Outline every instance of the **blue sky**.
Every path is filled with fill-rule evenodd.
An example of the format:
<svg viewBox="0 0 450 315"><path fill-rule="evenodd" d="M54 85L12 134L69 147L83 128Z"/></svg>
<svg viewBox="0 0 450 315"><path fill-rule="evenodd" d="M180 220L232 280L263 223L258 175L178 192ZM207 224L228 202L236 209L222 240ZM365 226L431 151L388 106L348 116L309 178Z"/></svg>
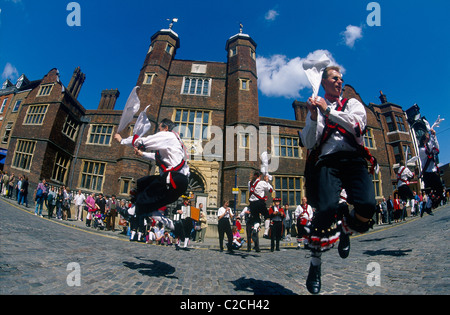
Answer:
<svg viewBox="0 0 450 315"><path fill-rule="evenodd" d="M432 124L440 114L444 119L437 131L441 148L440 161L444 164L450 162L450 147L446 139L450 136L450 102L447 95L450 91L450 25L448 21L450 2L442 0L422 1L413 0L407 1L384 0L375 2L379 5L381 26L368 26L367 19L374 9L368 10L369 0L322 0L314 1L290 0L268 1L264 0L192 1L173 0L169 2L148 0L79 0L81 26L68 27L67 16L72 12L67 10L68 0L0 0L0 70L3 82L7 77L14 82L23 73L31 80L40 79L52 68L59 68L62 82L67 85L74 69L79 65L87 77L78 99L86 109L97 109L102 89L118 89L121 93L115 109L122 109L128 96L135 84L153 34L169 25L167 19L179 18L173 29L180 37L181 46L176 55L177 59L226 62L225 44L228 38L239 32L239 22L243 23L245 32L257 42L260 116L294 119L292 104L295 99L305 101L312 93L303 75L299 73L299 66L305 58L326 52L333 61L345 69L345 81L357 90L366 104L377 103L380 89L388 97L388 101L400 105L405 109L417 103L423 114Z"/></svg>

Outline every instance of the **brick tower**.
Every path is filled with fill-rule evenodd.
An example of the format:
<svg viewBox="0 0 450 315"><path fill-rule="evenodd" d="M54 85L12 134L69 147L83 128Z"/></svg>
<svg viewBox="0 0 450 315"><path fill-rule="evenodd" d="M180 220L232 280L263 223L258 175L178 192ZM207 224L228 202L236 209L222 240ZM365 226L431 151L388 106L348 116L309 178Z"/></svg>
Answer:
<svg viewBox="0 0 450 315"><path fill-rule="evenodd" d="M140 87L138 93L141 103L141 110L144 110L147 105L151 104L148 115L152 125L151 133L155 132L157 127L159 112L167 79L172 62L179 47L179 39L177 34L171 28L163 29L154 34L151 38L151 43L139 75L138 80L136 85Z"/></svg>
<svg viewBox="0 0 450 315"><path fill-rule="evenodd" d="M241 29L241 32L229 38L226 44L226 50L228 54L227 67L226 99L225 118L225 137L224 150L225 154L223 168L223 180L222 199L228 199L233 200L232 189L236 185L239 187L246 187L251 174L260 167L259 156L259 141L258 137L259 127L259 114L257 80L256 55L256 44L252 38L247 34L243 34Z"/></svg>

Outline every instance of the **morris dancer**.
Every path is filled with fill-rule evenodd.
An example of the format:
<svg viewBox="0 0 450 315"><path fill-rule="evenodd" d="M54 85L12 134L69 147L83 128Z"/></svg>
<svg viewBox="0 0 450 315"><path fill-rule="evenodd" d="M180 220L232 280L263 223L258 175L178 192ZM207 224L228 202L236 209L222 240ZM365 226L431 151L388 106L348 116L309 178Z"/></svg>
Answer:
<svg viewBox="0 0 450 315"><path fill-rule="evenodd" d="M433 202L433 208L438 206L443 195L443 186L439 174L439 169L438 165L437 156L439 153L439 144L437 140L436 134L434 129L430 129L429 133L425 133L420 139L419 154L422 166L422 170L421 174L423 177L425 188L428 195L432 195L429 193L433 190L437 199Z"/></svg>
<svg viewBox="0 0 450 315"><path fill-rule="evenodd" d="M283 220L286 216L283 208L280 207L281 199L279 198L273 198L273 206L269 208L269 215L271 219L270 233L271 245L271 250L273 252L275 248L277 252L281 250L279 246L282 232L283 228Z"/></svg>
<svg viewBox="0 0 450 315"><path fill-rule="evenodd" d="M400 166L397 172L397 183L398 191L400 199L406 202L414 198L413 192L412 191L409 186L410 182L408 181L414 177L414 173L410 171L403 160L401 161L400 162Z"/></svg>
<svg viewBox="0 0 450 315"><path fill-rule="evenodd" d="M307 198L304 196L301 201L301 205L297 206L294 215L295 220L297 229L297 234L298 244L297 249L300 249L302 239L306 249L308 243L308 239L303 236L308 234L306 227L310 225L312 220L313 214L313 210L311 206L307 202Z"/></svg>
<svg viewBox="0 0 450 315"><path fill-rule="evenodd" d="M187 163L187 157L183 143L179 136L173 131L174 125L172 121L168 119L164 119L159 125L157 134L144 137L135 136L124 139L117 133L114 137L117 141L124 145L132 145L136 155L149 159L154 160L160 168L160 175L145 176L137 180L137 187L129 193L134 196L133 200L136 210L136 215L141 216L151 216L156 222L161 222L172 231L174 228L173 222L157 210L164 206L174 202L185 192L188 186L189 170ZM154 151L155 153L145 152L147 151Z"/></svg>
<svg viewBox="0 0 450 315"><path fill-rule="evenodd" d="M252 227L251 234L251 239L253 240L256 252L260 252L259 245L259 238L258 234L259 228L261 223L260 214L264 216L264 220L269 219L269 215L266 204L267 198L268 200L267 194L273 192L273 188L268 182L268 177L266 174L264 182L260 180L261 174L259 171L255 171L252 180L248 182L249 194L249 203L250 215L249 219L247 223L247 233L249 232L248 227ZM250 240L248 246L248 251L250 251ZM249 241L250 239L249 234L247 236Z"/></svg>
<svg viewBox="0 0 450 315"><path fill-rule="evenodd" d="M373 184L368 172L366 159L370 160L373 171L377 166L376 161L363 146L363 134L367 121L365 108L358 100L354 99L345 100L341 98L343 80L339 67L327 67L323 73L321 84L325 91L325 98L309 98L307 105L309 111L304 128L301 135L302 142L310 152L305 171L306 181L306 191L309 202L316 210L313 218L309 236L309 245L312 253L312 257L306 284L308 291L313 294L319 294L321 287L321 253L333 247L340 237L340 229L336 222L341 190L345 188L348 198L348 202L354 206L352 213L346 213L343 220L343 224L347 230L363 233L373 226L374 222L371 218L375 212L376 203Z"/></svg>

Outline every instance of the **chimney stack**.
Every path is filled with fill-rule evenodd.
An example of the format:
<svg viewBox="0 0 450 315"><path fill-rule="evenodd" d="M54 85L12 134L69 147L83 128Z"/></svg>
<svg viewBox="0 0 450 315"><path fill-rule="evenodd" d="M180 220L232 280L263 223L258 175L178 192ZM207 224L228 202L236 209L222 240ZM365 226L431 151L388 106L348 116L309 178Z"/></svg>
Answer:
<svg viewBox="0 0 450 315"><path fill-rule="evenodd" d="M381 104L387 103L387 99L386 95L384 95L382 91L380 91L380 95L379 98L381 102Z"/></svg>
<svg viewBox="0 0 450 315"><path fill-rule="evenodd" d="M81 72L80 67L77 67L74 71L73 75L70 81L67 89L69 90L75 99L77 99L80 92L82 86L85 80L86 76L85 74Z"/></svg>
<svg viewBox="0 0 450 315"><path fill-rule="evenodd" d="M115 104L120 94L120 93L117 88L113 90L103 90L101 94L101 99L98 108L98 110L114 110Z"/></svg>

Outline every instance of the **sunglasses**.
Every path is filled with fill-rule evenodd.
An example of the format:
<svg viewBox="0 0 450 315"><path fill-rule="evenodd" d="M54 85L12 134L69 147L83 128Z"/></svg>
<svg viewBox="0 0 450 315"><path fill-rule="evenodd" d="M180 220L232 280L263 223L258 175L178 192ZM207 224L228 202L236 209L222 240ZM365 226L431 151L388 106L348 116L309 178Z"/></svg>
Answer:
<svg viewBox="0 0 450 315"><path fill-rule="evenodd" d="M333 81L338 82L336 81L341 80L343 83L344 81L344 79L343 78L338 76L335 76L331 78Z"/></svg>

